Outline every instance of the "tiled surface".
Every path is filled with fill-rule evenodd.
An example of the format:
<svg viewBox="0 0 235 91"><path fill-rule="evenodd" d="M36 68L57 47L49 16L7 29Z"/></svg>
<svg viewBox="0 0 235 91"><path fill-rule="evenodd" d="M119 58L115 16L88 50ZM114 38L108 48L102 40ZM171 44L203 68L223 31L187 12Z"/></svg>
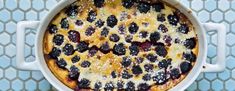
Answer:
<svg viewBox="0 0 235 91"><path fill-rule="evenodd" d="M15 48L16 28L16 22L24 20L38 20L42 19L45 14L60 0L0 0L0 90L30 90L28 91L35 90L40 90L45 91L50 90L54 90L52 86L48 82L39 71L26 71L18 70L15 66L15 60L16 52L15 54L16 46ZM198 17L201 22L211 22L222 23L226 25L228 29L227 30L227 44L226 71L219 73L202 73L198 78L188 89L189 91L198 90L206 91L207 90L224 90L235 91L235 17L234 19L235 13L235 0L180 0L184 5L191 8ZM25 56L27 61L32 61L34 58L34 44L35 30L27 30L26 35ZM207 61L213 63L216 58L217 40L216 42L217 34L214 32L209 32L207 38L209 40L208 53L209 51Z"/></svg>

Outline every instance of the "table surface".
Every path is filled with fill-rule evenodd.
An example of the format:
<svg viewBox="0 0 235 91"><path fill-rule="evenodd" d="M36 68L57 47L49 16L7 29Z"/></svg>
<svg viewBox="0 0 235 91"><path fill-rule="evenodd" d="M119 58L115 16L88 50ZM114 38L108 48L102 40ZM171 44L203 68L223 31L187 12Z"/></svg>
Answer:
<svg viewBox="0 0 235 91"><path fill-rule="evenodd" d="M41 20L48 12L51 8L57 4L61 0L0 0L0 90L25 90L29 91L34 90L40 90L44 91L51 90L56 90L48 82L43 76L40 71L26 71L18 70L15 65L16 57L16 48L15 44L16 40L16 23L23 20ZM197 79L187 90L191 91L198 90L206 91L209 90L223 90L235 91L235 0L180 0L184 5L192 9L193 11L198 17L201 22L209 22L222 23L226 25L227 29L226 66L226 71L219 73L201 73ZM34 41L36 30L26 30L26 35L25 56L27 61L35 60L34 51ZM207 61L212 63L216 60L217 38L217 32L207 32L207 39L209 40L208 49L208 54Z"/></svg>

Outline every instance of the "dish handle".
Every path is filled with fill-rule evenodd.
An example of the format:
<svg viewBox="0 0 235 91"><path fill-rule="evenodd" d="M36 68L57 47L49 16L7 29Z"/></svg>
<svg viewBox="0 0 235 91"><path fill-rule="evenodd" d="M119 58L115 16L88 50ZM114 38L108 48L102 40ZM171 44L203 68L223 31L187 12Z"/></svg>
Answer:
<svg viewBox="0 0 235 91"><path fill-rule="evenodd" d="M37 29L37 28L40 23L39 21L22 21L18 23L17 23L16 40L16 48L17 46L16 54L16 67L23 70L39 70L37 64L38 66L37 61L38 63L37 59L31 62L26 62L25 59L24 49L25 41L25 30L28 28L33 29Z"/></svg>
<svg viewBox="0 0 235 91"><path fill-rule="evenodd" d="M203 72L219 72L224 71L225 67L225 63L226 49L225 50L226 46L226 30L225 25L221 24L211 23L204 23L203 25L206 31L217 31L218 35L217 40L218 45L217 50L217 56L216 63L214 64L210 64L206 62L205 63L203 67L202 73Z"/></svg>

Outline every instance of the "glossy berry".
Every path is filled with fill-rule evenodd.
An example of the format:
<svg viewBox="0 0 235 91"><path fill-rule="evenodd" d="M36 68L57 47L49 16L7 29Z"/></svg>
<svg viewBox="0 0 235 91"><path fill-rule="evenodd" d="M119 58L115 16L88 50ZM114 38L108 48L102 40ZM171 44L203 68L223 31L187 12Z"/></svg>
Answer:
<svg viewBox="0 0 235 91"><path fill-rule="evenodd" d="M138 91L149 91L147 90L151 87L146 83L140 83L137 88L138 88Z"/></svg>
<svg viewBox="0 0 235 91"><path fill-rule="evenodd" d="M170 71L170 75L171 79L174 79L172 80L177 79L181 76L179 75L181 75L179 69L175 68L171 70Z"/></svg>
<svg viewBox="0 0 235 91"><path fill-rule="evenodd" d="M128 81L130 82L127 82L126 86L126 90L129 91L134 91L135 89L135 83L132 82L132 81Z"/></svg>
<svg viewBox="0 0 235 91"><path fill-rule="evenodd" d="M96 46L92 46L89 50L88 55L91 57L95 56L95 55L98 51L99 50Z"/></svg>
<svg viewBox="0 0 235 91"><path fill-rule="evenodd" d="M176 26L177 25L179 21L179 17L175 14L171 14L167 16L167 17L169 24Z"/></svg>
<svg viewBox="0 0 235 91"><path fill-rule="evenodd" d="M185 74L191 70L192 66L189 62L182 62L180 65L180 67L182 74Z"/></svg>
<svg viewBox="0 0 235 91"><path fill-rule="evenodd" d="M134 5L134 1L136 0L122 0L122 6L128 9L129 9Z"/></svg>
<svg viewBox="0 0 235 91"><path fill-rule="evenodd" d="M123 67L127 67L130 66L131 62L132 62L130 58L131 57L124 57L123 56L122 61L121 63Z"/></svg>
<svg viewBox="0 0 235 91"><path fill-rule="evenodd" d="M66 44L63 48L63 50L64 54L68 56L73 54L75 52L74 47L70 44Z"/></svg>
<svg viewBox="0 0 235 91"><path fill-rule="evenodd" d="M104 27L101 32L101 36L103 37L107 37L109 33L109 29L105 27Z"/></svg>
<svg viewBox="0 0 235 91"><path fill-rule="evenodd" d="M136 75L138 75L142 73L143 73L143 72L140 66L138 65L134 66L132 68L132 73Z"/></svg>
<svg viewBox="0 0 235 91"><path fill-rule="evenodd" d="M149 54L145 57L151 62L156 62L157 60L157 56L156 56L152 54Z"/></svg>
<svg viewBox="0 0 235 91"><path fill-rule="evenodd" d="M166 21L165 16L165 14L158 14L157 16L157 20L161 22L162 22Z"/></svg>
<svg viewBox="0 0 235 91"><path fill-rule="evenodd" d="M107 26L108 26L112 28L116 25L117 25L118 20L117 19L115 15L111 15L107 18L106 22L107 20Z"/></svg>
<svg viewBox="0 0 235 91"><path fill-rule="evenodd" d="M103 7L105 0L94 0L94 5L99 8Z"/></svg>
<svg viewBox="0 0 235 91"><path fill-rule="evenodd" d="M180 27L178 27L177 31L183 34L188 34L189 30L189 26L188 28L187 24L181 24Z"/></svg>
<svg viewBox="0 0 235 91"><path fill-rule="evenodd" d="M109 38L110 41L114 42L118 42L120 39L120 37L116 34L111 34Z"/></svg>
<svg viewBox="0 0 235 91"><path fill-rule="evenodd" d="M119 90L123 89L124 85L123 87L124 83L122 81L118 81L117 84L117 89Z"/></svg>
<svg viewBox="0 0 235 91"><path fill-rule="evenodd" d="M158 54L160 56L165 57L168 53L166 49L164 44L160 43L157 44L155 50L157 55Z"/></svg>
<svg viewBox="0 0 235 91"><path fill-rule="evenodd" d="M150 49L152 45L149 41L145 41L146 42L142 42L140 45L141 50L146 51L150 51Z"/></svg>
<svg viewBox="0 0 235 91"><path fill-rule="evenodd" d="M154 8L156 12L161 12L162 9L164 9L164 4L160 2L158 2L154 4L153 7Z"/></svg>
<svg viewBox="0 0 235 91"><path fill-rule="evenodd" d="M133 57L134 56L138 55L139 51L138 45L134 44L130 45L132 46L129 46L130 53Z"/></svg>
<svg viewBox="0 0 235 91"><path fill-rule="evenodd" d="M90 26L86 29L85 34L86 36L90 36L95 32L95 28L91 26Z"/></svg>
<svg viewBox="0 0 235 91"><path fill-rule="evenodd" d="M96 20L97 13L93 10L89 11L88 14L87 21L91 23Z"/></svg>
<svg viewBox="0 0 235 91"><path fill-rule="evenodd" d="M122 24L118 26L118 32L121 34L125 34L125 29L126 29L125 25Z"/></svg>
<svg viewBox="0 0 235 91"><path fill-rule="evenodd" d="M142 79L145 81L147 81L151 80L151 74L145 74Z"/></svg>
<svg viewBox="0 0 235 91"><path fill-rule="evenodd" d="M59 68L66 69L65 66L66 68L67 64L65 60L63 59L59 59L61 60L56 60L56 63Z"/></svg>
<svg viewBox="0 0 235 91"><path fill-rule="evenodd" d="M170 64L171 66L171 61L173 60L169 59L166 59L168 60L164 59L158 63L158 67L161 69L164 68L166 69Z"/></svg>
<svg viewBox="0 0 235 91"><path fill-rule="evenodd" d="M148 32L146 31L142 31L139 33L139 37L142 38L146 38L148 36Z"/></svg>
<svg viewBox="0 0 235 91"><path fill-rule="evenodd" d="M140 64L141 63L144 61L144 58L140 57L136 57L138 58L134 58L136 59L136 63Z"/></svg>
<svg viewBox="0 0 235 91"><path fill-rule="evenodd" d="M67 15L68 16L74 18L78 13L78 6L76 5L69 5L71 6L67 7L65 12Z"/></svg>
<svg viewBox="0 0 235 91"><path fill-rule="evenodd" d="M109 42L106 42L100 46L100 51L105 54L109 53L110 51L110 47L108 43Z"/></svg>
<svg viewBox="0 0 235 91"><path fill-rule="evenodd" d="M196 60L196 55L192 52L188 52L190 53L183 53L183 58L191 62L195 62Z"/></svg>
<svg viewBox="0 0 235 91"><path fill-rule="evenodd" d="M166 83L167 82L166 73L164 72L159 72L155 74L156 75L152 77L154 82L155 80L157 85L162 85Z"/></svg>
<svg viewBox="0 0 235 91"><path fill-rule="evenodd" d="M100 19L95 23L96 27L97 27L101 28L104 24L105 22Z"/></svg>
<svg viewBox="0 0 235 91"><path fill-rule="evenodd" d="M75 56L71 59L72 63L76 63L76 62L80 61L80 57L76 55L77 56Z"/></svg>
<svg viewBox="0 0 235 91"><path fill-rule="evenodd" d="M54 46L52 50L49 54L50 58L57 59L57 57L61 54L61 50L55 47Z"/></svg>
<svg viewBox="0 0 235 91"><path fill-rule="evenodd" d="M82 52L80 53L84 52L89 49L88 45L90 45L84 41L81 41L77 46L77 51Z"/></svg>
<svg viewBox="0 0 235 91"><path fill-rule="evenodd" d="M150 72L153 70L154 66L153 64L146 64L144 65L145 71Z"/></svg>
<svg viewBox="0 0 235 91"><path fill-rule="evenodd" d="M156 44L160 38L160 33L159 32L155 32L150 34L150 39L151 43Z"/></svg>
<svg viewBox="0 0 235 91"><path fill-rule="evenodd" d="M184 43L184 46L189 49L191 49L195 48L196 44L196 39L194 38L188 38L190 39L186 39Z"/></svg>
<svg viewBox="0 0 235 91"><path fill-rule="evenodd" d="M55 24L51 24L48 26L48 30L50 34L52 34L57 33L58 29L56 25Z"/></svg>
<svg viewBox="0 0 235 91"><path fill-rule="evenodd" d="M78 86L79 88L83 88L84 89L85 88L89 88L90 83L91 83L88 79L84 78L83 78L79 81L78 82Z"/></svg>
<svg viewBox="0 0 235 91"><path fill-rule="evenodd" d="M105 90L106 91L113 91L114 87L113 83L111 82L107 83L106 83L104 88Z"/></svg>
<svg viewBox="0 0 235 91"><path fill-rule="evenodd" d="M82 20L76 20L75 24L78 26L82 26L84 24Z"/></svg>
<svg viewBox="0 0 235 91"><path fill-rule="evenodd" d="M88 61L84 61L81 63L81 67L86 68L87 68L92 64Z"/></svg>
<svg viewBox="0 0 235 91"><path fill-rule="evenodd" d="M128 35L125 37L125 41L129 43L132 42L133 36L132 35Z"/></svg>
<svg viewBox="0 0 235 91"><path fill-rule="evenodd" d="M58 34L53 37L53 41L55 44L56 45L60 46L64 41L64 36L60 34Z"/></svg>
<svg viewBox="0 0 235 91"><path fill-rule="evenodd" d="M112 70L111 75L112 78L116 78L117 76L117 74L114 70L113 72Z"/></svg>
<svg viewBox="0 0 235 91"><path fill-rule="evenodd" d="M94 86L95 90L96 91L100 91L98 90L102 87L102 83L100 82L96 82Z"/></svg>
<svg viewBox="0 0 235 91"><path fill-rule="evenodd" d="M129 29L128 27L130 33L133 34L134 34L138 31L139 27L135 22L133 22L129 25Z"/></svg>
<svg viewBox="0 0 235 91"><path fill-rule="evenodd" d="M163 39L167 46L170 46L171 44L172 39L171 36L167 35L164 35Z"/></svg>
<svg viewBox="0 0 235 91"><path fill-rule="evenodd" d="M68 33L68 37L70 40L71 41L76 43L80 42L80 33L74 30L70 30Z"/></svg>
<svg viewBox="0 0 235 91"><path fill-rule="evenodd" d="M126 50L123 43L118 43L120 44L115 44L113 49L113 53L117 55L125 55L126 51Z"/></svg>
<svg viewBox="0 0 235 91"><path fill-rule="evenodd" d="M159 30L164 33L165 33L169 30L167 28L164 24L160 24L158 28L158 30Z"/></svg>
<svg viewBox="0 0 235 91"><path fill-rule="evenodd" d="M137 5L137 9L141 12L139 13L147 13L150 9L150 4L148 3L143 2L139 2L138 7Z"/></svg>
<svg viewBox="0 0 235 91"><path fill-rule="evenodd" d="M125 70L122 72L122 78L124 79L128 79L133 77L133 75L129 74L129 72Z"/></svg>
<svg viewBox="0 0 235 91"><path fill-rule="evenodd" d="M69 23L67 19L68 18L63 18L62 20L61 18L60 26L61 24L61 28L66 29L70 28L69 27Z"/></svg>
<svg viewBox="0 0 235 91"><path fill-rule="evenodd" d="M73 80L77 80L79 76L79 69L75 66L74 65L70 67L69 76L69 78Z"/></svg>

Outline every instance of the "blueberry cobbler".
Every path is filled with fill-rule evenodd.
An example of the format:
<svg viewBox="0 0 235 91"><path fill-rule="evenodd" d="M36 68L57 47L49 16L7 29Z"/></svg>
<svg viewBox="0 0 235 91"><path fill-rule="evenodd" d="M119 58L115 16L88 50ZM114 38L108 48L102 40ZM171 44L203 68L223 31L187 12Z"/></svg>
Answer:
<svg viewBox="0 0 235 91"><path fill-rule="evenodd" d="M148 2L132 0L78 0L64 9L55 16L49 24L44 36L43 47L45 59L48 66L52 73L64 84L74 90L103 90L107 91L118 90L124 90L133 91L135 90L144 91L148 90L153 91L163 91L172 88L185 78L194 65L197 58L198 50L198 40L196 32L192 24L187 17L178 10L162 1Z"/></svg>

